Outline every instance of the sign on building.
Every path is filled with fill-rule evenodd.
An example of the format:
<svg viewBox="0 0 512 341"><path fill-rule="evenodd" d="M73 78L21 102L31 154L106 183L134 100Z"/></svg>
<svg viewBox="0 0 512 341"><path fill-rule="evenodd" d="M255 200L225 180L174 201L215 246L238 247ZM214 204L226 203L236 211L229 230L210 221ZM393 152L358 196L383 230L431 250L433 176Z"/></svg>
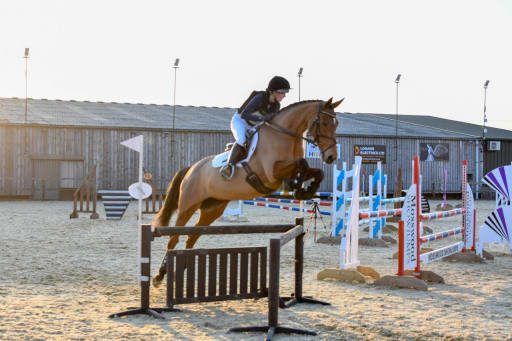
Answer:
<svg viewBox="0 0 512 341"><path fill-rule="evenodd" d="M354 156L362 156L362 163L364 164L381 162L382 164L386 164L386 145L354 145Z"/></svg>
<svg viewBox="0 0 512 341"><path fill-rule="evenodd" d="M420 161L449 161L449 143L420 143Z"/></svg>
<svg viewBox="0 0 512 341"><path fill-rule="evenodd" d="M308 143L307 142L306 153L306 158L316 158L320 159L321 157L321 153L318 147L312 144ZM339 159L341 154L340 151L340 144L336 144L337 154Z"/></svg>

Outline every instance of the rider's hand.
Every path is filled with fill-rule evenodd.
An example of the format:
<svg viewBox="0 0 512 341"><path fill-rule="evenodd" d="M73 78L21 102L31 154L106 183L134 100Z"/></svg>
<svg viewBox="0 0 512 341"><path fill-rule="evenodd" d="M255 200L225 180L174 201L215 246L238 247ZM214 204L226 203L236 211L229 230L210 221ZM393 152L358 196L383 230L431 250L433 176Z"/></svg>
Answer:
<svg viewBox="0 0 512 341"><path fill-rule="evenodd" d="M273 116L274 115L269 114L267 115L263 115L263 120L264 122L268 122L272 120Z"/></svg>

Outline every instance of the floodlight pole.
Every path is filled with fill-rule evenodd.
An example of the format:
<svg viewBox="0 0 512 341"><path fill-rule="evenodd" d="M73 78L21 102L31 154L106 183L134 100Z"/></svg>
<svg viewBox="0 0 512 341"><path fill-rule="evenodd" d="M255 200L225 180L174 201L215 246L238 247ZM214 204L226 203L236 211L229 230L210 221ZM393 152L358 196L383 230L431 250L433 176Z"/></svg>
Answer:
<svg viewBox="0 0 512 341"><path fill-rule="evenodd" d="M399 84L401 76L401 74L398 74L395 80L396 86L396 110L395 129L395 161L397 161L398 137L398 104Z"/></svg>
<svg viewBox="0 0 512 341"><path fill-rule="evenodd" d="M299 92L298 97L299 95L299 103L301 99L301 81L303 69L301 66L298 72ZM301 200L299 204L299 208L300 212L299 217L303 218L304 216L304 202ZM303 146L304 154L303 156L305 160L307 153L307 143L304 139L303 142ZM307 133L306 130L303 134L303 137L307 137Z"/></svg>
<svg viewBox="0 0 512 341"><path fill-rule="evenodd" d="M28 110L27 105L28 107L28 66L29 52L29 48L25 48L24 58L26 62L25 77L25 102L25 114L24 118L26 124L27 122Z"/></svg>
<svg viewBox="0 0 512 341"><path fill-rule="evenodd" d="M298 86L299 84L298 91L298 98L300 102L301 99L301 81L303 69L303 67L300 67L299 71L298 72Z"/></svg>
<svg viewBox="0 0 512 341"><path fill-rule="evenodd" d="M484 99L483 118L483 124L482 139L485 140L486 138L487 129L486 126L487 119L486 114L486 96L487 88L489 84L489 80L486 80L485 84L484 82Z"/></svg>
<svg viewBox="0 0 512 341"><path fill-rule="evenodd" d="M173 68L174 70L174 93L173 98L174 96L173 105L173 114L172 129L174 133L175 125L175 114L176 96L176 86L177 70L179 67L179 63L180 59L178 58L176 58Z"/></svg>

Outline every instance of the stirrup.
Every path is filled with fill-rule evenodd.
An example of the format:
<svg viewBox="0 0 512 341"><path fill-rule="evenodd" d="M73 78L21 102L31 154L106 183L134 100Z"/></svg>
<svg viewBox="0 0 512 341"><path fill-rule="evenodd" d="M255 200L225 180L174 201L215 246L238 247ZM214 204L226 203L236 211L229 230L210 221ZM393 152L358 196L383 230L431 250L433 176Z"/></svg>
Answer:
<svg viewBox="0 0 512 341"><path fill-rule="evenodd" d="M221 168L220 173L224 179L229 180L231 180L234 174L234 165L228 164ZM231 171L230 174L226 174L226 173L229 168L227 167L230 167Z"/></svg>

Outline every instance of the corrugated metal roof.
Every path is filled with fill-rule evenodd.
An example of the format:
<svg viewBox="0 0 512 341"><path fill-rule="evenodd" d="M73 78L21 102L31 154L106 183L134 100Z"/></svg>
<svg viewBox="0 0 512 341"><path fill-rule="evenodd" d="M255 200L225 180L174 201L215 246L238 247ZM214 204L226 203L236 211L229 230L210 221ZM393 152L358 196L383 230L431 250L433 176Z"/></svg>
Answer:
<svg viewBox="0 0 512 341"><path fill-rule="evenodd" d="M28 99L28 123L55 126L70 126L116 128L157 129L172 129L173 106L167 105L119 103L65 101L60 100ZM399 137L417 137L459 139L475 139L481 136L481 126L429 116L399 115L398 133ZM230 108L183 106L177 105L175 109L175 128L181 130L196 130L229 131L231 117L237 109ZM376 136L391 137L395 136L395 115L360 113L338 113L340 123L336 134L350 136ZM0 98L0 123L24 124L25 100L18 98ZM512 131L494 128L488 128L487 138L504 139L512 139Z"/></svg>
<svg viewBox="0 0 512 341"><path fill-rule="evenodd" d="M33 124L64 126L129 128L148 128L171 129L173 122L173 106L167 105L115 103L67 101L28 99L28 106L27 122ZM229 129L230 121L235 109L229 108L181 106L177 105L175 116L175 128L183 130L219 130L224 131ZM9 123L24 124L25 106L25 100L16 98L0 98L0 121L7 119Z"/></svg>
<svg viewBox="0 0 512 341"><path fill-rule="evenodd" d="M387 117L381 117L380 115L364 113L342 113L339 114L342 127L338 130L338 134L352 136L356 135L369 136L375 136L392 137L396 136L396 121ZM399 120L397 133L399 137L411 137L415 138L419 137L434 138L463 139L474 139L475 137L471 135L461 134L456 131L448 132L443 130L410 123ZM512 131L509 136L512 138Z"/></svg>
<svg viewBox="0 0 512 341"><path fill-rule="evenodd" d="M418 115L399 115L399 121L432 128L439 129L443 131L452 132L456 131L457 132L478 138L482 136L482 125L479 125L463 122L442 118L432 116ZM508 130L490 127L487 127L486 139L512 139L512 131ZM395 119L395 115L385 114L378 114L377 116L393 120Z"/></svg>

